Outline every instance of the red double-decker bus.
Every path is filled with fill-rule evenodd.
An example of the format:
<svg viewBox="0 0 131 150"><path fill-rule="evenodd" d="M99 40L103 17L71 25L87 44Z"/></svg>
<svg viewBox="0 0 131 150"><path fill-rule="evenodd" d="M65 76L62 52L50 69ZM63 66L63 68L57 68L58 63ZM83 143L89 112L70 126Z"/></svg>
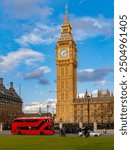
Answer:
<svg viewBox="0 0 131 150"><path fill-rule="evenodd" d="M50 135L54 134L53 127L54 123L52 119L48 117L27 117L29 118L25 117L27 118L23 117L25 118L18 118L14 119L14 121L12 123L12 130L11 128L12 134L25 135L25 134L28 135Z"/></svg>

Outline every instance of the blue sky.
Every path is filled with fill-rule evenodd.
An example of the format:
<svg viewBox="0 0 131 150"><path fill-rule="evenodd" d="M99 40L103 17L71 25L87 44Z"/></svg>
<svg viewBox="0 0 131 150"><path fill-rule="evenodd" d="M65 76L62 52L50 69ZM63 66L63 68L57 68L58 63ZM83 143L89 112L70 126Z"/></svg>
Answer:
<svg viewBox="0 0 131 150"><path fill-rule="evenodd" d="M56 99L56 75L55 52L56 42L60 35L62 25L65 13L65 5L67 2L68 6L69 19L73 30L73 36L76 42L78 50L78 93L84 93L86 89L90 92L96 91L98 89L105 91L107 88L113 92L113 70L114 66L113 62L114 58L114 46L113 28L114 6L113 0L91 0L93 1L85 0L37 0L1 0L0 9L0 77L4 78L4 83L8 89L9 85L9 81L14 81L14 86L17 92L19 91L19 83L21 86L21 94L24 104L25 105L34 102L42 103L49 99L53 101Z"/></svg>

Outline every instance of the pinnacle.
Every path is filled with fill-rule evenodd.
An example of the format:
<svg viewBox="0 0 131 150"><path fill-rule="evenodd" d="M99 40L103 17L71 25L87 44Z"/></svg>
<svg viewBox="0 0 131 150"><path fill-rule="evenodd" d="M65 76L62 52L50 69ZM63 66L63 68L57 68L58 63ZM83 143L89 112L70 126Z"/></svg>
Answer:
<svg viewBox="0 0 131 150"><path fill-rule="evenodd" d="M64 20L64 25L67 24L71 24L69 23L68 14L68 7L66 3L65 12L66 14Z"/></svg>

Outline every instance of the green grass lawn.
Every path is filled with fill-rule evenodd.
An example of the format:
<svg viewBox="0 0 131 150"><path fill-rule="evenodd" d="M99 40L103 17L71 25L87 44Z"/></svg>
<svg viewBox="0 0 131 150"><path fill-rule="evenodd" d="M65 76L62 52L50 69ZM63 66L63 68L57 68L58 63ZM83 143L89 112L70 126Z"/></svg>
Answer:
<svg viewBox="0 0 131 150"><path fill-rule="evenodd" d="M69 136L65 137L51 136L0 136L0 150L113 150L114 144L114 138L112 137L91 137L87 138L77 137L73 137Z"/></svg>

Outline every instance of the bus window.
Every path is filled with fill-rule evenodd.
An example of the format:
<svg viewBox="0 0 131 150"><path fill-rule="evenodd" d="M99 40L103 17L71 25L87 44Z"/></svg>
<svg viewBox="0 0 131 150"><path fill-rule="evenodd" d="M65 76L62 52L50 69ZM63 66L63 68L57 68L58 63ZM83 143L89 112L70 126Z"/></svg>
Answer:
<svg viewBox="0 0 131 150"><path fill-rule="evenodd" d="M51 130L51 127L50 126L46 126L45 129L46 130Z"/></svg>
<svg viewBox="0 0 131 150"><path fill-rule="evenodd" d="M16 129L21 130L29 130L29 127L19 127Z"/></svg>

